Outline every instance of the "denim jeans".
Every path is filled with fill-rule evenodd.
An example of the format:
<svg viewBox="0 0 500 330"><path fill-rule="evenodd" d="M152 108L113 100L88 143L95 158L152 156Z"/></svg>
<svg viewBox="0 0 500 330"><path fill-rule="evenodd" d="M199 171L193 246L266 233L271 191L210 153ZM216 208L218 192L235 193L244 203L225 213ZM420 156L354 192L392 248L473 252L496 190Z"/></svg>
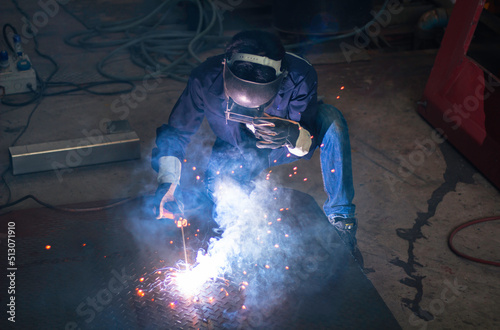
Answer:
<svg viewBox="0 0 500 330"><path fill-rule="evenodd" d="M355 216L355 206L352 202L354 197L354 190L352 173L351 152L347 124L341 112L331 105L321 104L318 109L317 125L319 129L320 153L320 159L324 188L327 195L327 199L323 206L323 210L328 217L332 216L348 218ZM215 202L215 187L218 181L227 176L238 182L244 187L251 191L252 187L252 180L265 169L275 166L290 163L298 159L298 157L290 156L287 148L271 149L249 149L243 153L238 149L221 140L217 139L213 147L206 174L205 181L208 194Z"/></svg>

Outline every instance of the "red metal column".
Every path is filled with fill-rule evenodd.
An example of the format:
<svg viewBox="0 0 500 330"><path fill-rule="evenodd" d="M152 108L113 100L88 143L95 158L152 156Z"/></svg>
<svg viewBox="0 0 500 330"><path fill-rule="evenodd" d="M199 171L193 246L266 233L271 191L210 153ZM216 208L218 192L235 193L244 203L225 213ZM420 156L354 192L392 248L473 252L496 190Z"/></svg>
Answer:
<svg viewBox="0 0 500 330"><path fill-rule="evenodd" d="M422 104L418 107L418 112L433 126L444 134L448 140L498 188L500 188L500 138L498 133L500 126L500 103L498 102L500 93L496 90L500 83L497 78L466 55L484 6L484 0L458 0L453 10L440 48L424 92Z"/></svg>

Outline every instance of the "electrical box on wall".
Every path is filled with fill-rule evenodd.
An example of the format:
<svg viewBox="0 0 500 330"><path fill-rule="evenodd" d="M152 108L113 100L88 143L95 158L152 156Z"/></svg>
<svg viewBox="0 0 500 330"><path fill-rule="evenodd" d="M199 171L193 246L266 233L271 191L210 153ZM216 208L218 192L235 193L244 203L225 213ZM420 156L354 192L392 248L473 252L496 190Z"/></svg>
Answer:
<svg viewBox="0 0 500 330"><path fill-rule="evenodd" d="M5 95L15 94L31 92L37 88L37 83L35 71L27 54L22 54L21 56L15 55L10 56L5 50L0 53L0 95L4 94Z"/></svg>

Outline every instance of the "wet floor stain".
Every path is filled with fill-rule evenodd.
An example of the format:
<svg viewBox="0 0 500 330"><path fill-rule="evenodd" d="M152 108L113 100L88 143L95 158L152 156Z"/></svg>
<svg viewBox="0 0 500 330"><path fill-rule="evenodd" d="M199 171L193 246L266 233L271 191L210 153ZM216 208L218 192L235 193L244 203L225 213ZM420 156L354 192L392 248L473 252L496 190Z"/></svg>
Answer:
<svg viewBox="0 0 500 330"><path fill-rule="evenodd" d="M448 143L441 143L440 148L446 163L446 169L443 175L444 181L438 188L434 190L427 202L427 212L417 212L417 216L411 228L398 228L396 231L398 237L408 242L408 256L406 260L395 258L389 262L403 269L408 276L400 280L401 283L415 290L416 292L413 298L402 298L401 300L404 306L412 311L416 316L427 321L433 320L434 316L429 311L425 310L420 306L424 293L423 280L426 277L419 273L418 268L424 267L419 262L414 250L416 242L421 239L426 239L422 232L422 227L431 225L431 220L434 216L438 207L448 193L455 191L456 187L458 183L464 183L469 184L474 183L473 176L476 171L472 165L466 160Z"/></svg>

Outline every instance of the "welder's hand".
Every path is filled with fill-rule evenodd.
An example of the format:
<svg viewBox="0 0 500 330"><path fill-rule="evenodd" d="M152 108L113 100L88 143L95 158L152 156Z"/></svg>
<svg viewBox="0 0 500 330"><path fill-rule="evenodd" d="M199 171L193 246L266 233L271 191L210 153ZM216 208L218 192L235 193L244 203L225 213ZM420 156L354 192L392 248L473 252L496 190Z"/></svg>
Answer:
<svg viewBox="0 0 500 330"><path fill-rule="evenodd" d="M180 196L175 196L176 185L169 183L164 183L159 185L156 191L155 196L155 207L157 219L167 218L165 219L176 219L184 215L184 205L180 200Z"/></svg>
<svg viewBox="0 0 500 330"><path fill-rule="evenodd" d="M257 143L257 148L266 148L275 149L284 146L295 148L300 132L301 127L298 122L278 117L261 117L253 119L253 125L255 129L255 135L259 141Z"/></svg>

